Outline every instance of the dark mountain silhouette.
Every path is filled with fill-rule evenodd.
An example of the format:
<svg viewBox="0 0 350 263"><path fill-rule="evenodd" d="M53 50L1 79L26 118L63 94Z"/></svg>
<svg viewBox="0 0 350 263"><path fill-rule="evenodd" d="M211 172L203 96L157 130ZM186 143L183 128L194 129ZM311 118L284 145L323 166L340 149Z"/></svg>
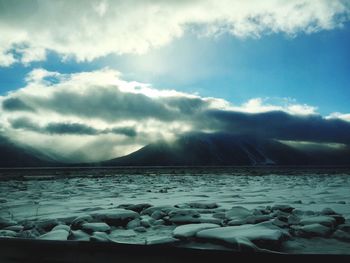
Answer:
<svg viewBox="0 0 350 263"><path fill-rule="evenodd" d="M267 165L306 165L311 164L307 154L291 147L274 140L261 139L253 136L246 136L217 133L214 134L194 133L183 136L171 143L161 141L148 145L137 151L126 156L114 159L103 163L103 165L128 165L132 166L145 165L165 166L176 165Z"/></svg>
<svg viewBox="0 0 350 263"><path fill-rule="evenodd" d="M224 166L245 165L243 166L256 165L350 165L350 150L349 146L340 148L309 146L298 148L282 143L276 140L260 138L260 137L248 135L235 135L224 133L216 133L212 134L202 133L191 133L180 136L176 141L168 142L162 140L148 145L128 155L110 160L97 163L62 163L32 148L21 146L11 142L3 136L0 136L0 167L37 167L60 166L173 166Z"/></svg>
<svg viewBox="0 0 350 263"><path fill-rule="evenodd" d="M0 167L37 167L54 166L58 163L36 150L28 147L20 146L10 141L6 138L0 135Z"/></svg>

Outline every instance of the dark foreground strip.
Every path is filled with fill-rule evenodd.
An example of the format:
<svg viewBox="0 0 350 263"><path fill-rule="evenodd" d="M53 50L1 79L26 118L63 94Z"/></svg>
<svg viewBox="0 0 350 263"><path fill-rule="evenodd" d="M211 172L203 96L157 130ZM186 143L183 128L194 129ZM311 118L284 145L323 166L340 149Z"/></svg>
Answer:
<svg viewBox="0 0 350 263"><path fill-rule="evenodd" d="M317 258L331 262L350 262L350 257L346 256L294 255L273 254L265 253L239 253L227 251L208 250L204 250L174 247L167 245L136 245L112 243L96 242L62 241L33 240L29 239L14 239L0 238L0 262L5 263L32 262L39 263L43 262L54 263L110 263L137 262L148 263L197 262L211 262L215 263L228 262L288 262L299 263L301 259L307 262L312 262Z"/></svg>

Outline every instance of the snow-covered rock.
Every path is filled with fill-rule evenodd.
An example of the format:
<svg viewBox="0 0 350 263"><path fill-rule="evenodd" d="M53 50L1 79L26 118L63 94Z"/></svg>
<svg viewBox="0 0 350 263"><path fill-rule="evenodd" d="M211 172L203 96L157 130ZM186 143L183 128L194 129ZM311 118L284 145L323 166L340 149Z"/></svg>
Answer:
<svg viewBox="0 0 350 263"><path fill-rule="evenodd" d="M111 227L107 224L103 222L98 222L100 223L86 223L82 225L82 230L83 230L89 233L98 232L109 232L111 229Z"/></svg>
<svg viewBox="0 0 350 263"><path fill-rule="evenodd" d="M131 210L121 209L107 209L105 210L100 210L93 213L90 215L96 220L105 222L110 225L115 226L124 226L130 221L134 219L139 217L138 213Z"/></svg>
<svg viewBox="0 0 350 263"><path fill-rule="evenodd" d="M73 229L77 229L81 228L82 224L92 222L93 220L92 216L88 215L83 215L81 216L80 216L74 219L71 223L71 228Z"/></svg>
<svg viewBox="0 0 350 263"><path fill-rule="evenodd" d="M243 207L239 206L234 206L236 207L233 207L225 213L225 217L228 221L239 220L243 220L249 216L252 215L252 211L249 210Z"/></svg>
<svg viewBox="0 0 350 263"><path fill-rule="evenodd" d="M218 208L218 204L213 202L192 202L188 203L185 204L189 205L187 206L191 208L202 209L213 209Z"/></svg>
<svg viewBox="0 0 350 263"><path fill-rule="evenodd" d="M37 229L33 228L33 229L26 230L19 232L19 237L22 238L32 238L34 239L40 236L41 235Z"/></svg>
<svg viewBox="0 0 350 263"><path fill-rule="evenodd" d="M62 230L70 231L70 226L61 224L60 224L56 226L52 229L52 231L57 230L64 229Z"/></svg>
<svg viewBox="0 0 350 263"><path fill-rule="evenodd" d="M220 227L220 226L216 224L206 223L201 223L197 224L189 224L183 225L176 227L173 231L173 235L175 238L179 238L182 239L187 238L194 237L197 232L207 229L215 228Z"/></svg>
<svg viewBox="0 0 350 263"><path fill-rule="evenodd" d="M291 214L292 215L288 216L288 224L293 225L299 224L300 223L300 219L297 215Z"/></svg>
<svg viewBox="0 0 350 263"><path fill-rule="evenodd" d="M340 225L339 224L338 229L339 229L348 233L350 233L350 223L344 223Z"/></svg>
<svg viewBox="0 0 350 263"><path fill-rule="evenodd" d="M337 214L333 209L326 207L328 208L324 208L321 212L322 215L333 215Z"/></svg>
<svg viewBox="0 0 350 263"><path fill-rule="evenodd" d="M289 205L283 204L277 204L273 206L272 205L272 210L278 210L288 213L290 213L295 209Z"/></svg>
<svg viewBox="0 0 350 263"><path fill-rule="evenodd" d="M141 213L141 215L147 215L151 216L153 212L157 211L158 210L159 210L167 214L169 212L174 209L174 207L169 205L165 205L161 206L153 206L143 210Z"/></svg>
<svg viewBox="0 0 350 263"><path fill-rule="evenodd" d="M253 215L246 217L244 220L246 224L255 224L267 221L271 219L272 217L269 215Z"/></svg>
<svg viewBox="0 0 350 263"><path fill-rule="evenodd" d="M176 209L174 210L173 210L168 213L170 222L176 224L183 224L196 223L200 223L200 215L197 211L189 209Z"/></svg>
<svg viewBox="0 0 350 263"><path fill-rule="evenodd" d="M277 218L276 217L273 221L272 219L272 223L277 226L281 228L285 228L288 227L288 223L285 222Z"/></svg>
<svg viewBox="0 0 350 263"><path fill-rule="evenodd" d="M337 230L333 233L332 237L342 241L349 242L350 242L350 233L348 233L344 231L337 229L339 230Z"/></svg>
<svg viewBox="0 0 350 263"><path fill-rule="evenodd" d="M294 233L298 236L303 237L324 237L328 236L331 232L331 230L330 228L318 223L312 223L314 224L309 224L296 228L296 232Z"/></svg>
<svg viewBox="0 0 350 263"><path fill-rule="evenodd" d="M9 226L4 228L3 230L10 230L15 232L19 232L23 230L25 228L21 225L12 225L14 226Z"/></svg>
<svg viewBox="0 0 350 263"><path fill-rule="evenodd" d="M122 237L132 237L137 236L137 235L134 230L129 230L119 229L115 229L117 230L113 230L109 235L109 237L113 239L113 238L116 239Z"/></svg>
<svg viewBox="0 0 350 263"><path fill-rule="evenodd" d="M160 210L155 210L157 211L154 211L151 215L152 218L156 220L161 219L165 216L166 216L166 213Z"/></svg>
<svg viewBox="0 0 350 263"><path fill-rule="evenodd" d="M135 218L137 219L134 219L129 222L128 223L126 227L128 229L133 229L137 227L141 226L141 220L139 218Z"/></svg>
<svg viewBox="0 0 350 263"><path fill-rule="evenodd" d="M342 216L338 214L334 214L336 215L331 215L329 216L335 219L335 225L337 226L345 223L345 218Z"/></svg>
<svg viewBox="0 0 350 263"><path fill-rule="evenodd" d="M40 236L39 238L41 239L48 240L67 240L68 236L69 236L69 232L65 230L61 229L57 230L51 231L45 234Z"/></svg>
<svg viewBox="0 0 350 263"><path fill-rule="evenodd" d="M90 239L90 235L85 232L81 230L74 230L70 232L69 240L82 241L89 241Z"/></svg>
<svg viewBox="0 0 350 263"><path fill-rule="evenodd" d="M90 237L90 241L99 242L110 242L110 239L108 235L104 232L100 232L96 231L98 232L94 232L92 236Z"/></svg>
<svg viewBox="0 0 350 263"><path fill-rule="evenodd" d="M334 218L330 216L312 216L314 217L309 217L301 219L300 222L301 225L319 224L323 225L327 227L331 227L335 225L336 221L335 218Z"/></svg>
<svg viewBox="0 0 350 263"><path fill-rule="evenodd" d="M238 249L242 242L242 240L251 242L259 247L263 248L276 249L280 246L282 241L287 239L289 236L287 232L282 230L275 226L270 223L262 223L253 225L232 226L224 227L205 230L198 232L196 235L199 239L217 242L217 241L229 244Z"/></svg>
<svg viewBox="0 0 350 263"><path fill-rule="evenodd" d="M0 237L16 237L17 235L18 234L14 231L8 230L0 230Z"/></svg>
<svg viewBox="0 0 350 263"><path fill-rule="evenodd" d="M139 227L134 228L134 231L137 232L142 233L147 232L147 229L146 228L142 226L137 226Z"/></svg>
<svg viewBox="0 0 350 263"><path fill-rule="evenodd" d="M157 245L161 244L166 245L174 244L179 242L179 240L175 238L168 236L150 236L152 237L147 237L146 242L144 242L148 245Z"/></svg>
<svg viewBox="0 0 350 263"><path fill-rule="evenodd" d="M46 232L52 230L53 228L54 227L58 225L59 223L57 219L48 219L44 220L41 220L43 221L36 222L36 227L40 230L38 231L42 231L42 230Z"/></svg>
<svg viewBox="0 0 350 263"><path fill-rule="evenodd" d="M10 226L16 225L17 223L16 221L0 217L0 229L3 228Z"/></svg>
<svg viewBox="0 0 350 263"><path fill-rule="evenodd" d="M145 203L142 203L138 204L122 204L117 207L117 208L121 208L134 211L138 213L139 213L148 208L152 206L151 204Z"/></svg>

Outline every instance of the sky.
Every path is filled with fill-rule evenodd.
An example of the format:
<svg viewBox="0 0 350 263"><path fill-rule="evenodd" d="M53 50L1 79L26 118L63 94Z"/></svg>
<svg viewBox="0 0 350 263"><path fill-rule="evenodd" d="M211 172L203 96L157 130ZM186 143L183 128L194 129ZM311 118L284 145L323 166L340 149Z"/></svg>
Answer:
<svg viewBox="0 0 350 263"><path fill-rule="evenodd" d="M348 144L350 131L349 87L350 79L350 0L301 0L199 1L122 1L92 0L86 1L0 0L0 133L14 142L36 148L63 160L83 161L100 160L121 156L159 139L171 140L184 133L193 131L216 132L256 133L272 139ZM100 151L90 151L98 146Z"/></svg>

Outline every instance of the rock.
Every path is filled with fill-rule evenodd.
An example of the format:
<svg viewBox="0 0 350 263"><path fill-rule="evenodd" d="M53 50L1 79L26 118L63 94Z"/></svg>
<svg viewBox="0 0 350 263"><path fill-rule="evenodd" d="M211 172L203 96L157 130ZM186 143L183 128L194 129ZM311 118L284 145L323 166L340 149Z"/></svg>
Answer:
<svg viewBox="0 0 350 263"><path fill-rule="evenodd" d="M40 234L38 230L34 228L35 229L24 230L20 232L19 233L19 237L22 238L27 238L34 239L40 236Z"/></svg>
<svg viewBox="0 0 350 263"><path fill-rule="evenodd" d="M164 236L165 237L159 236L155 236L153 237L147 237L146 242L147 245L160 245L160 244L164 245L168 245L175 244L179 242L179 240L172 237Z"/></svg>
<svg viewBox="0 0 350 263"><path fill-rule="evenodd" d="M59 224L58 220L56 219L49 219L41 221L35 223L36 227L37 229L38 227L39 232L47 232L53 229L53 227L54 227Z"/></svg>
<svg viewBox="0 0 350 263"><path fill-rule="evenodd" d="M14 226L9 226L4 228L4 230L10 230L15 232L19 232L23 230L25 228L21 225L12 225Z"/></svg>
<svg viewBox="0 0 350 263"><path fill-rule="evenodd" d="M91 216L96 219L96 220L105 222L110 225L115 226L126 226L127 223L132 220L139 217L139 213L130 210L122 209L105 209L107 210L102 210L92 213Z"/></svg>
<svg viewBox="0 0 350 263"><path fill-rule="evenodd" d="M344 223L338 226L339 231L340 230L344 231L348 233L350 233L350 223Z"/></svg>
<svg viewBox="0 0 350 263"><path fill-rule="evenodd" d="M139 213L146 209L150 207L151 207L153 206L147 203L142 203L140 204L123 204L118 206L117 208L123 208L129 210L135 211L135 212Z"/></svg>
<svg viewBox="0 0 350 263"><path fill-rule="evenodd" d="M162 219L160 219L153 222L153 224L154 226L163 225L165 224L165 221Z"/></svg>
<svg viewBox="0 0 350 263"><path fill-rule="evenodd" d="M271 219L272 217L268 215L252 215L245 218L245 223L248 224L255 224L267 221Z"/></svg>
<svg viewBox="0 0 350 263"><path fill-rule="evenodd" d="M314 211L310 210L307 211L306 212L305 210L304 215L309 216L315 215L316 213Z"/></svg>
<svg viewBox="0 0 350 263"><path fill-rule="evenodd" d="M188 209L177 209L169 212L169 221L174 224L181 224L198 223L200 222L200 218L199 220L200 215L197 211Z"/></svg>
<svg viewBox="0 0 350 263"><path fill-rule="evenodd" d="M238 250L241 250L240 246L246 245L245 249L254 249L254 247L251 247L250 242L254 243L256 245L261 248L266 248L275 250L278 249L282 242L289 237L288 233L269 223L262 223L258 224L252 225L232 226L210 229L197 232L196 236L201 240L212 242L220 242L224 243L229 244Z"/></svg>
<svg viewBox="0 0 350 263"><path fill-rule="evenodd" d="M166 212L165 214L164 212L160 210L157 210L153 212L151 216L152 218L156 220L161 219L165 216L166 216Z"/></svg>
<svg viewBox="0 0 350 263"><path fill-rule="evenodd" d="M300 222L300 218L297 216L293 214L289 216L288 217L288 221L287 219L288 224L293 225L299 224Z"/></svg>
<svg viewBox="0 0 350 263"><path fill-rule="evenodd" d="M324 208L321 212L322 215L333 215L337 214L335 211L330 208Z"/></svg>
<svg viewBox="0 0 350 263"><path fill-rule="evenodd" d="M69 233L70 229L70 226L61 224L56 226L51 230L58 230L62 229L68 231Z"/></svg>
<svg viewBox="0 0 350 263"><path fill-rule="evenodd" d="M282 218L288 218L289 215L290 217L290 213L287 213L279 210L275 210L272 215L276 217L281 219Z"/></svg>
<svg viewBox="0 0 350 263"><path fill-rule="evenodd" d="M156 206L150 207L146 209L141 212L141 215L147 215L151 216L153 212L159 210L167 214L169 212L175 208L172 206L167 205L165 206Z"/></svg>
<svg viewBox="0 0 350 263"><path fill-rule="evenodd" d="M273 206L272 205L272 210L279 210L283 212L290 213L294 210L294 208L288 205L284 204L277 204Z"/></svg>
<svg viewBox="0 0 350 263"><path fill-rule="evenodd" d="M296 235L297 236L309 238L310 237L325 237L329 235L331 231L331 229L330 228L325 226L318 223L312 223L314 224L310 224L300 227L297 228L295 233Z"/></svg>
<svg viewBox="0 0 350 263"><path fill-rule="evenodd" d="M23 227L23 230L29 230L35 228L35 223L33 221L29 221L26 220L19 223L22 225L23 225L24 229Z"/></svg>
<svg viewBox="0 0 350 263"><path fill-rule="evenodd" d="M182 239L186 239L192 237L194 237L197 232L207 229L220 227L220 226L216 224L206 223L200 223L198 224L191 224L183 225L176 227L173 231L173 236L176 238Z"/></svg>
<svg viewBox="0 0 350 263"><path fill-rule="evenodd" d="M301 216L305 214L305 211L298 209L294 209L292 212L292 214L297 216Z"/></svg>
<svg viewBox="0 0 350 263"><path fill-rule="evenodd" d="M139 218L135 218L137 219L134 219L129 222L128 223L126 227L128 229L133 229L137 227L141 226L141 220Z"/></svg>
<svg viewBox="0 0 350 263"><path fill-rule="evenodd" d="M117 230L113 230L109 235L110 238L112 239L116 239L116 240L121 237L122 238L129 237L133 237L137 236L137 235L134 230L129 230L119 229L115 229Z"/></svg>
<svg viewBox="0 0 350 263"><path fill-rule="evenodd" d="M323 225L327 227L332 227L334 226L336 222L335 218L334 218L330 216L316 216L312 217L304 218L300 220L300 224L303 225L319 224Z"/></svg>
<svg viewBox="0 0 350 263"><path fill-rule="evenodd" d="M65 230L61 229L57 230L51 231L45 234L40 236L39 238L41 239L48 240L67 240L68 236L69 236L69 232Z"/></svg>
<svg viewBox="0 0 350 263"><path fill-rule="evenodd" d="M245 219L235 219L233 220L232 220L228 222L227 223L228 226L238 226L246 224L246 223Z"/></svg>
<svg viewBox="0 0 350 263"><path fill-rule="evenodd" d="M140 226L133 229L135 230L133 231L142 233L144 232L147 232L146 228L142 226Z"/></svg>
<svg viewBox="0 0 350 263"><path fill-rule="evenodd" d="M350 233L348 233L344 231L337 229L339 230L337 230L333 233L332 237L339 240L347 242L350 242Z"/></svg>
<svg viewBox="0 0 350 263"><path fill-rule="evenodd" d="M214 213L213 216L212 214L213 218L224 219L226 218L225 213L226 212L216 212L218 213Z"/></svg>
<svg viewBox="0 0 350 263"><path fill-rule="evenodd" d="M9 230L0 230L0 237L11 237L9 238L16 237L17 235L17 233L15 231Z"/></svg>
<svg viewBox="0 0 350 263"><path fill-rule="evenodd" d="M88 215L82 215L84 216L80 216L74 219L71 223L71 228L75 230L81 228L82 224L92 222L93 220L92 216Z"/></svg>
<svg viewBox="0 0 350 263"><path fill-rule="evenodd" d="M142 220L141 218L140 224L141 226L146 227L146 228L151 227L152 223L153 225L155 221L157 221L152 218L147 218L149 219L144 218Z"/></svg>
<svg viewBox="0 0 350 263"><path fill-rule="evenodd" d="M246 218L251 215L252 215L252 212L249 210L243 207L239 206L234 206L236 207L233 207L225 213L225 217L228 221L237 220L241 220Z"/></svg>
<svg viewBox="0 0 350 263"><path fill-rule="evenodd" d="M288 227L288 223L285 222L280 220L281 219L275 218L273 221L272 219L272 223L277 226L281 228L285 228Z"/></svg>
<svg viewBox="0 0 350 263"><path fill-rule="evenodd" d="M190 202L192 203L187 203L187 204L190 208L201 209L213 209L218 208L218 205L216 203L206 202Z"/></svg>
<svg viewBox="0 0 350 263"><path fill-rule="evenodd" d="M109 225L105 223L101 222L99 223L86 223L82 225L82 230L89 233L98 232L109 232L111 229Z"/></svg>
<svg viewBox="0 0 350 263"><path fill-rule="evenodd" d="M200 217L199 219L199 223L209 223L214 224L221 225L222 221L222 220L216 218L204 217Z"/></svg>
<svg viewBox="0 0 350 263"><path fill-rule="evenodd" d="M331 217L335 219L335 225L337 226L345 223L345 218L343 216L336 214L338 215L330 215Z"/></svg>
<svg viewBox="0 0 350 263"><path fill-rule="evenodd" d="M0 229L10 226L17 225L17 222L13 220L8 219L0 217Z"/></svg>
<svg viewBox="0 0 350 263"><path fill-rule="evenodd" d="M74 230L70 232L69 240L82 241L89 241L90 239L90 235L81 230Z"/></svg>
<svg viewBox="0 0 350 263"><path fill-rule="evenodd" d="M99 242L110 242L110 239L108 235L104 232L94 232L92 236L90 237L90 241Z"/></svg>

